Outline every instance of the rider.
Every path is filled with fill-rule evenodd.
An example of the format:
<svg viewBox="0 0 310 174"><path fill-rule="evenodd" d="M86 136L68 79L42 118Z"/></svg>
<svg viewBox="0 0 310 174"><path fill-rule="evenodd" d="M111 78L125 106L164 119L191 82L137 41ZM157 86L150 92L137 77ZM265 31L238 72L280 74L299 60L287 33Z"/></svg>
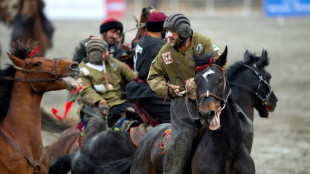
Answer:
<svg viewBox="0 0 310 174"><path fill-rule="evenodd" d="M84 139L88 139L87 134L93 131L100 132L105 127L98 128L93 125L98 125L98 121L106 120L109 127L113 127L116 121L121 117L121 113L124 113L127 109L134 113L133 104L125 99L122 99L122 93L121 87L124 79L129 82L129 81L133 80L136 75L133 70L129 69L125 64L109 56L106 43L101 39L97 39L93 38L87 44L86 49L88 61L85 57L80 64L81 75L77 80L83 87L80 93L81 97L79 110L82 121L83 119L87 123L85 131L85 135ZM107 120L105 119L107 114L108 116ZM91 133L90 136L95 134Z"/></svg>
<svg viewBox="0 0 310 174"><path fill-rule="evenodd" d="M163 30L163 23L167 17L164 13L157 11L150 13L146 23L146 27L148 31L148 35L143 36L138 42L136 46L134 58L134 70L138 73L138 78L126 85L127 97L129 99L138 100L140 106L142 106L149 114L163 123L170 122L170 99L166 100L154 93L146 82L150 67L153 60L156 56L161 48L166 42L164 41L165 33Z"/></svg>
<svg viewBox="0 0 310 174"><path fill-rule="evenodd" d="M98 38L105 41L107 43L109 52L112 56L114 58L119 59L120 56L123 56L127 54L125 49L119 46L119 44L117 41L123 40L119 38L124 36L123 35L123 25L120 21L116 19L111 17L106 19L101 23L100 28L100 36L94 38ZM86 57L86 46L87 42L94 36L91 36L88 38L81 40L76 48L75 46L75 52L73 57L73 61L75 61L79 63Z"/></svg>
<svg viewBox="0 0 310 174"><path fill-rule="evenodd" d="M176 13L169 16L165 21L163 27L167 31L166 36L169 40L161 49L155 58L151 65L147 82L155 93L163 97L168 97L173 99L183 94L180 92L183 91L185 87L182 87L184 81L193 77L194 77L194 72L195 64L193 60L193 50L200 56L208 52L214 52L220 55L220 49L212 40L207 37L192 31L189 19L181 13ZM189 161L186 160L190 158L193 141L198 137L199 125L187 115L174 115L171 112L171 126L172 138L165 148L164 167L164 174L176 173L179 174L186 172L186 165ZM175 84L169 88L167 87L166 82L167 80ZM176 101L172 100L171 106Z"/></svg>

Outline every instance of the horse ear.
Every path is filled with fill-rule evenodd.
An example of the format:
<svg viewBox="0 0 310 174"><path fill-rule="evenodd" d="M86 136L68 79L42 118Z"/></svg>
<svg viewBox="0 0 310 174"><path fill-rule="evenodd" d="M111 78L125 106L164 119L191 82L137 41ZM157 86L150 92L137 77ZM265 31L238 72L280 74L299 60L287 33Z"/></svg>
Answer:
<svg viewBox="0 0 310 174"><path fill-rule="evenodd" d="M24 60L12 55L8 53L7 53L10 59L12 60L13 64L19 67L22 67L24 63Z"/></svg>
<svg viewBox="0 0 310 174"><path fill-rule="evenodd" d="M250 60L250 54L248 50L246 50L244 54L244 62L249 62Z"/></svg>
<svg viewBox="0 0 310 174"><path fill-rule="evenodd" d="M225 48L224 52L220 55L216 61L216 64L220 66L221 67L222 67L226 64L227 58L227 53L228 49L226 45Z"/></svg>
<svg viewBox="0 0 310 174"><path fill-rule="evenodd" d="M191 99L195 99L196 97L196 90L197 86L194 80L194 78L191 78L187 80L185 85L186 91L186 95Z"/></svg>
<svg viewBox="0 0 310 174"><path fill-rule="evenodd" d="M263 49L262 52L261 56L258 62L257 61L257 66L262 67L267 66L269 64L269 60L267 51Z"/></svg>

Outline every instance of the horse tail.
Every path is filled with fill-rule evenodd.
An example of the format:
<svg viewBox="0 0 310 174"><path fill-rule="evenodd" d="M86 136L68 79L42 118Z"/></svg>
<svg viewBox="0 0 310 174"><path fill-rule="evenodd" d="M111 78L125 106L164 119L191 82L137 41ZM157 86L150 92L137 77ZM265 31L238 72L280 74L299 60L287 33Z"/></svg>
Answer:
<svg viewBox="0 0 310 174"><path fill-rule="evenodd" d="M100 166L98 170L96 170L95 174L112 174L110 173L117 174L126 174L130 173L131 166L134 158L134 156L130 156L132 157L125 158L108 163Z"/></svg>
<svg viewBox="0 0 310 174"><path fill-rule="evenodd" d="M49 113L45 108L41 106L41 120L42 130L49 132L60 133L69 128L74 124L76 123L76 118L70 117L66 118L64 121L60 121L56 119L53 115L54 114Z"/></svg>
<svg viewBox="0 0 310 174"><path fill-rule="evenodd" d="M71 169L71 155L64 155L60 157L55 161L55 162L51 164L49 170L48 174L67 174Z"/></svg>

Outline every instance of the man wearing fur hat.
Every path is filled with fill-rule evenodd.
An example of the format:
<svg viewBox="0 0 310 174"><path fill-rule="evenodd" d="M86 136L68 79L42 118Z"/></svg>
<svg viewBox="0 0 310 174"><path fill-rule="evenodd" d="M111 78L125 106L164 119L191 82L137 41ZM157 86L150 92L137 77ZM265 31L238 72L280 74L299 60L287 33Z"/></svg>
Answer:
<svg viewBox="0 0 310 174"><path fill-rule="evenodd" d="M112 127L115 123L128 108L133 109L133 104L122 98L123 93L121 89L124 79L128 82L132 81L135 78L136 74L123 63L109 56L108 47L102 39L91 39L88 43L86 47L87 58L83 59L80 65L81 74L78 80L82 84L83 88L80 93L81 97L81 104L79 108L81 119L84 119L87 124L86 126L84 140L86 140L96 133L104 130L105 121L107 122L109 127ZM107 120L104 119L107 114L108 115Z"/></svg>
<svg viewBox="0 0 310 174"><path fill-rule="evenodd" d="M120 37L123 37L123 24L118 20L114 18L108 18L102 22L99 28L100 34L101 35L97 37L91 36L79 42L78 46L75 48L75 52L72 60L77 62L80 63L86 56L86 45L88 41L92 38L98 38L105 41L107 43L109 52L113 57L117 59L121 56L127 55L126 50L125 50L121 47L120 47L118 42L120 39Z"/></svg>
<svg viewBox="0 0 310 174"><path fill-rule="evenodd" d="M164 39L165 35L165 31L163 30L163 26L164 22L167 17L163 12L155 11L150 14L146 22L146 27L148 31L148 35L143 36L137 43L135 51L134 60L134 70L138 73L138 78L126 85L127 98L134 100L141 106L153 117L162 123L170 122L170 100L168 99L166 100L154 93L146 82L150 67L153 60L156 56L163 45L166 43Z"/></svg>
<svg viewBox="0 0 310 174"><path fill-rule="evenodd" d="M193 58L193 50L200 56L209 52L219 53L220 49L211 39L198 33L192 31L189 19L181 13L174 13L165 20L163 27L167 32L168 41L161 49L151 65L147 81L153 91L163 97L174 99L175 98L182 95L182 91L184 91L183 82L195 76L194 73L195 64ZM198 124L188 115L176 115L177 108L173 108L174 103L180 101L176 99L171 101L171 128L172 138L166 147L165 145L165 152L163 172L165 174L177 174L188 173L186 166L189 161L194 140L198 137ZM175 85L170 85L170 89L166 84L166 80Z"/></svg>

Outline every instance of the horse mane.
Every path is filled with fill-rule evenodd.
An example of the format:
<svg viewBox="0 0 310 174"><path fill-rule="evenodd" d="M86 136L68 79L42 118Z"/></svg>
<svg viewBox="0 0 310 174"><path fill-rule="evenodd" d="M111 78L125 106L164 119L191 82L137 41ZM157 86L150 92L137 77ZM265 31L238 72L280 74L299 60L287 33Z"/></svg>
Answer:
<svg viewBox="0 0 310 174"><path fill-rule="evenodd" d="M11 93L13 86L14 81L4 79L0 77L0 107L0 122L3 120L6 115L8 110L11 97ZM29 42L25 44L20 41L18 41L12 43L11 54L12 55L20 58L24 60L27 58L27 53L29 48L33 49L34 47L37 43L31 43ZM13 65L6 65L8 66L4 69L0 69L0 74L1 76L14 77L16 71Z"/></svg>
<svg viewBox="0 0 310 174"><path fill-rule="evenodd" d="M207 64L209 64L210 58L212 58L212 62L214 62L214 57L216 53L214 52L209 52L200 56L197 55L195 51L193 51L194 53L193 59L195 63L195 67L201 66Z"/></svg>
<svg viewBox="0 0 310 174"><path fill-rule="evenodd" d="M233 64L229 66L228 67L226 71L227 80L229 81L233 81L236 77L239 72L243 72L241 71L246 67L242 66L246 63L242 61L237 61L239 62L236 62Z"/></svg>
<svg viewBox="0 0 310 174"><path fill-rule="evenodd" d="M243 65L250 65L250 66L257 63L263 55L267 56L267 51L265 50L262 51L262 56L258 56L254 53L250 53L247 49L244 54L244 61L238 61L235 63L229 66L228 67L226 73L228 81L233 81L239 72L240 72L246 67ZM262 66L268 66L269 64L269 57L267 60Z"/></svg>

